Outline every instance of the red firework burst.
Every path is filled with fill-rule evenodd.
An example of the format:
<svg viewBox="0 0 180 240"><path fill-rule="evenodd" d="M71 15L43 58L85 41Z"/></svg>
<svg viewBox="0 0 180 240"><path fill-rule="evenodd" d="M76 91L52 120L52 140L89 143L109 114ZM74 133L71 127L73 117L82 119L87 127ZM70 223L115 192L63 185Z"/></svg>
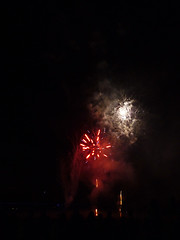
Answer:
<svg viewBox="0 0 180 240"><path fill-rule="evenodd" d="M97 131L92 134L89 131L89 134L86 133L84 134L82 139L81 140L80 146L81 146L83 152L85 152L85 157L87 161L92 158L93 159L95 160L101 157L108 157L108 149L111 148L111 144L107 143L107 142L102 135L101 131L99 128L98 131Z"/></svg>

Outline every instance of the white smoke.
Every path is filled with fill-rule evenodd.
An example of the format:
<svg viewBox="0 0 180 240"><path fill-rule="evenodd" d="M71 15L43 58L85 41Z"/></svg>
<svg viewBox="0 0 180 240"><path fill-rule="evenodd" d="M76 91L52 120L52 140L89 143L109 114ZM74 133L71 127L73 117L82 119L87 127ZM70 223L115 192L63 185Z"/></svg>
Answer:
<svg viewBox="0 0 180 240"><path fill-rule="evenodd" d="M134 143L137 139L137 138L141 131L142 127L142 114L143 112L138 105L137 101L129 96L126 95L125 90L114 88L110 82L106 80L106 81L100 83L99 91L94 93L92 97L88 106L93 118L96 120L101 127L106 127L113 137L124 139L122 138L126 138L130 143Z"/></svg>

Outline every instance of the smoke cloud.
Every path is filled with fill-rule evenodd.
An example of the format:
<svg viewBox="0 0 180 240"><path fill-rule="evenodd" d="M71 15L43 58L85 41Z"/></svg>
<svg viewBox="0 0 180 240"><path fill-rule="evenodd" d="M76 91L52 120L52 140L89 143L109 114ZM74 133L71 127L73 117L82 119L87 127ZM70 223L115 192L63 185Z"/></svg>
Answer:
<svg viewBox="0 0 180 240"><path fill-rule="evenodd" d="M134 182L135 176L133 166L127 159L126 153L129 146L136 142L138 138L143 132L143 110L135 99L127 94L125 90L113 86L108 80L99 82L99 88L89 99L87 106L90 112L91 117L95 122L95 128L105 129L107 141L111 143L110 155L106 158L100 158L95 161L91 159L93 161L86 161L79 146L80 141L76 141L73 153L70 157L70 164L63 173L65 185L65 195L66 203L69 204L73 201L77 193L80 194L78 189L80 184L86 187L89 191L87 191L88 199L93 203L96 201L98 196L103 195L109 196L114 194L114 191L118 193L122 185L126 185ZM96 185L98 179L98 189Z"/></svg>
<svg viewBox="0 0 180 240"><path fill-rule="evenodd" d="M88 107L91 114L92 118L96 120L98 124L102 127L106 127L113 137L117 139L125 139L129 141L129 145L137 141L138 136L142 133L144 128L142 119L144 113L137 101L130 96L127 96L126 91L122 89L115 88L108 80L106 80L99 83L99 92L95 92L89 101Z"/></svg>

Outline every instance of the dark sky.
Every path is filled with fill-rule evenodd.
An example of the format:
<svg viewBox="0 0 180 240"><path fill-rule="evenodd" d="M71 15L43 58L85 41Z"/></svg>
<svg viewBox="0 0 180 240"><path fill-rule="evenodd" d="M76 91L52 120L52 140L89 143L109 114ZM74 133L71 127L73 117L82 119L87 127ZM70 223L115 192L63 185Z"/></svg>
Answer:
<svg viewBox="0 0 180 240"><path fill-rule="evenodd" d="M129 91L137 98L148 113L146 138L139 140L130 153L134 163L140 190L148 188L147 194L154 198L160 188L164 194L166 188L172 191L170 195L180 197L177 193L179 189L179 150L178 146L179 134L179 90L178 86L180 74L179 69L179 56L180 52L179 39L180 20L179 15L180 9L175 6L159 5L148 2L144 5L127 4L115 5L96 5L84 3L70 6L62 6L51 3L45 4L40 2L36 4L12 5L7 8L7 14L4 21L5 31L5 39L3 61L5 65L5 74L2 79L2 102L1 115L2 119L1 132L0 189L1 199L10 201L19 200L40 199L42 191L46 188L50 199L57 199L60 195L60 185L58 177L58 161L67 155L72 146L72 140L77 133L82 131L82 126L89 121L89 114L86 107L88 98L98 88L98 82L106 78L113 84L118 87L122 86Z"/></svg>

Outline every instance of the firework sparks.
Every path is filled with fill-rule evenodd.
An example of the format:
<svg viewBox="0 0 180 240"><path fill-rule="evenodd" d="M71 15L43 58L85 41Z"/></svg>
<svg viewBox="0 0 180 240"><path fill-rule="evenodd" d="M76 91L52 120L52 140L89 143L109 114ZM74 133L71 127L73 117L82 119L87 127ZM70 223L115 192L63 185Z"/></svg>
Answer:
<svg viewBox="0 0 180 240"><path fill-rule="evenodd" d="M118 116L121 121L130 121L131 119L131 115L133 104L132 106L132 101L125 101L119 108L117 112Z"/></svg>
<svg viewBox="0 0 180 240"><path fill-rule="evenodd" d="M131 141L135 141L136 140L137 130L139 126L138 111L138 110L135 106L135 100L132 100L124 98L123 100L116 99L111 102L110 103L108 107L104 110L103 118L102 118L101 122L108 126L112 132L116 134L118 136L125 136L131 140Z"/></svg>
<svg viewBox="0 0 180 240"><path fill-rule="evenodd" d="M119 129L120 129L121 135L125 135L127 137L132 139L133 137L135 140L137 133L137 129L139 121L139 120L137 117L138 110L136 109L134 105L135 101L133 100L126 100L125 98L125 100L120 103L119 103L117 108L115 108L114 120Z"/></svg>
<svg viewBox="0 0 180 240"><path fill-rule="evenodd" d="M92 99L90 105L89 103L89 108L93 118L97 120L100 126L108 128L110 133L116 137L120 137L125 136L129 141L131 143L135 142L138 136L142 131L143 126L142 121L142 114L143 112L139 105L135 99L129 98L123 93L120 91L116 90L110 86L107 86L112 89L106 93L106 91L98 93L96 93Z"/></svg>
<svg viewBox="0 0 180 240"><path fill-rule="evenodd" d="M96 180L96 188L98 188L99 184L99 182L97 178Z"/></svg>
<svg viewBox="0 0 180 240"><path fill-rule="evenodd" d="M122 206L122 191L121 189L119 196L119 205Z"/></svg>
<svg viewBox="0 0 180 240"><path fill-rule="evenodd" d="M95 212L95 216L98 217L98 209L96 207Z"/></svg>
<svg viewBox="0 0 180 240"><path fill-rule="evenodd" d="M99 159L97 158L106 157L107 159L108 155L108 149L111 148L111 144L107 143L102 139L104 139L101 135L101 130L99 129L93 134L91 134L91 136L87 134L84 134L84 136L81 141L80 146L81 147L83 152L85 152L85 156L86 160L90 160L88 159L92 158L95 160Z"/></svg>
<svg viewBox="0 0 180 240"><path fill-rule="evenodd" d="M119 209L120 219L122 216L122 205L123 201L122 196L122 191L121 189L119 196Z"/></svg>

